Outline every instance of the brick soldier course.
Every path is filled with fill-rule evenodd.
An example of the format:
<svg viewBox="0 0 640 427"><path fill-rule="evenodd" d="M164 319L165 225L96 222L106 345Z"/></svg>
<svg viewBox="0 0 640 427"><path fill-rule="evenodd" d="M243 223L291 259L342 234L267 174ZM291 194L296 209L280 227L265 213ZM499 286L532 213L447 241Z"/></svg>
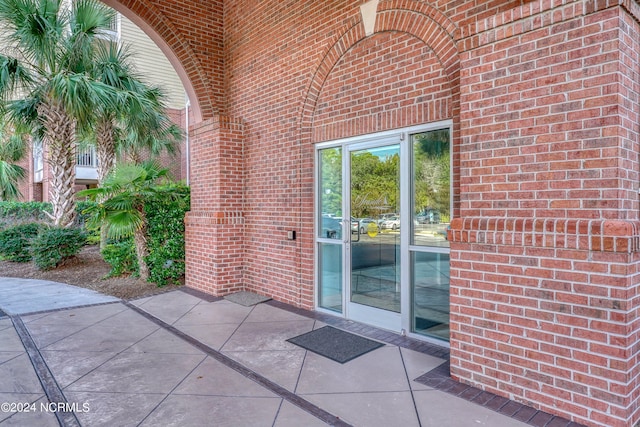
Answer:
<svg viewBox="0 0 640 427"><path fill-rule="evenodd" d="M187 285L215 295L248 289L301 308L314 309L314 143L445 120L453 121L453 212L451 226L451 374L454 379L587 425L633 426L639 419L638 280L638 122L639 6L635 1L609 0L458 1L372 0L374 13L363 20L362 1L237 1L112 0L106 2L141 25L165 48L186 85L196 121L190 127L192 210L187 217ZM297 240L287 240L288 230L296 230Z"/></svg>

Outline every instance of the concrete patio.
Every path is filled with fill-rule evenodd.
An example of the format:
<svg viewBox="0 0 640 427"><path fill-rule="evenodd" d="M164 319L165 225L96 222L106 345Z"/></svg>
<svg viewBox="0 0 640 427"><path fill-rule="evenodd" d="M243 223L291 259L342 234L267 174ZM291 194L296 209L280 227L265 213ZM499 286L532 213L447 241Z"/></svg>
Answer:
<svg viewBox="0 0 640 427"><path fill-rule="evenodd" d="M306 426L325 425L392 426L569 426L578 425L522 405L456 383L436 373L446 367L448 350L337 318L296 309L272 301L248 307L183 289L129 302L118 300L68 285L18 279L0 278L0 332L0 425L5 426ZM342 365L292 344L285 340L328 324L383 341L386 345ZM37 294L48 292L50 305ZM64 305L61 300L77 302Z"/></svg>

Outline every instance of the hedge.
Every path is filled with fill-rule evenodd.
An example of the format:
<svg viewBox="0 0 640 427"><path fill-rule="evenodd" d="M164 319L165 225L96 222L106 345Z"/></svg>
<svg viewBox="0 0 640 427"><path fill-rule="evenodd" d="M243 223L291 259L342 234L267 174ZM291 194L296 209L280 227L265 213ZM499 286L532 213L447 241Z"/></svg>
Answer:
<svg viewBox="0 0 640 427"><path fill-rule="evenodd" d="M0 232L0 256L10 261L17 262L26 262L30 261L32 257L30 248L31 242L38 233L44 226L37 223L28 223L12 226Z"/></svg>
<svg viewBox="0 0 640 427"><path fill-rule="evenodd" d="M46 223L49 219L45 212L51 212L52 208L50 203L44 202L18 202L0 201L0 219L3 223L7 224L37 222L42 223ZM76 224L83 227L85 220L85 216L82 212L90 205L94 203L89 201L78 201L76 204Z"/></svg>
<svg viewBox="0 0 640 427"><path fill-rule="evenodd" d="M173 283L177 284L179 279L184 275L185 267L184 217L190 206L190 188L183 184L170 184L157 188L157 196L145 203L145 212L148 223L148 240L147 245L149 254L146 259L150 272L149 281L162 286Z"/></svg>
<svg viewBox="0 0 640 427"><path fill-rule="evenodd" d="M145 259L150 271L149 281L161 286L169 284L177 284L184 274L185 268L184 217L190 206L190 188L182 184L168 184L156 188L156 196L145 201L145 213L147 220L147 247L149 255ZM127 273L135 273L138 269L132 238L119 241L111 242L103 249L102 256L111 266L110 276L115 276Z"/></svg>

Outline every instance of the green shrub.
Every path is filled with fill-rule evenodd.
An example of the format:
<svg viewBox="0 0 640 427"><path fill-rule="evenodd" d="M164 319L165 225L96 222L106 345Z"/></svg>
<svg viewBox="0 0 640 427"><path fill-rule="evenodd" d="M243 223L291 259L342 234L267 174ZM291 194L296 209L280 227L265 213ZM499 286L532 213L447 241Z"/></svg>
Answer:
<svg viewBox="0 0 640 427"><path fill-rule="evenodd" d="M107 244L101 252L103 258L111 267L108 277L118 276L129 273L137 273L138 269L137 259L135 253L133 239L131 238Z"/></svg>
<svg viewBox="0 0 640 427"><path fill-rule="evenodd" d="M45 211L51 211L51 206L49 203L39 202L18 202L0 201L0 217L11 219L15 219L31 221L41 221L47 219Z"/></svg>
<svg viewBox="0 0 640 427"><path fill-rule="evenodd" d="M0 233L0 256L10 261L19 262L27 262L31 260L30 246L32 239L36 236L43 226L37 223L27 223L10 227Z"/></svg>
<svg viewBox="0 0 640 427"><path fill-rule="evenodd" d="M147 246L149 255L145 258L150 271L149 281L155 283L159 286L178 282L185 272L184 217L190 206L190 196L189 187L182 184L169 184L158 188L157 196L145 203L145 212L148 224L148 239Z"/></svg>
<svg viewBox="0 0 640 427"><path fill-rule="evenodd" d="M0 201L0 229L10 227L15 224L36 222L43 223L47 223L49 219L45 212L51 212L52 208L50 203L42 202L16 202ZM87 215L83 213L88 207L95 204L95 202L87 201L78 201L76 205L76 221L75 225L84 229Z"/></svg>
<svg viewBox="0 0 640 427"><path fill-rule="evenodd" d="M61 264L65 260L77 254L86 242L86 232L80 229L74 228L46 228L39 233L33 240L31 245L33 257L36 267L41 270L46 270L54 268Z"/></svg>

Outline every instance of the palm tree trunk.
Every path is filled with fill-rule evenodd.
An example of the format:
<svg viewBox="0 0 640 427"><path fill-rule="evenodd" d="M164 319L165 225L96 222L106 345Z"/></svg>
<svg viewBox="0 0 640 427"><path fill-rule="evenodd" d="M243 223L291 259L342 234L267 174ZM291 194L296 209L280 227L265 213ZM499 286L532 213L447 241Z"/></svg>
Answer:
<svg viewBox="0 0 640 427"><path fill-rule="evenodd" d="M96 127L96 147L98 163L97 168L98 182L98 186L102 186L104 180L108 174L112 171L115 166L115 147L113 123L108 119L104 119L99 122Z"/></svg>
<svg viewBox="0 0 640 427"><path fill-rule="evenodd" d="M134 243L139 269L140 278L146 281L150 278L150 272L145 260L145 258L148 254L147 247L147 240L146 238L147 234L146 217L144 211L144 206L139 203L137 207L142 219L142 226L134 232Z"/></svg>
<svg viewBox="0 0 640 427"><path fill-rule="evenodd" d="M69 227L75 222L75 200L74 193L76 158L75 129L75 121L69 117L61 106L44 102L37 109L44 122L44 142L48 148L47 162L51 168L51 187L49 195L53 210L49 216L54 226Z"/></svg>
<svg viewBox="0 0 640 427"><path fill-rule="evenodd" d="M98 162L97 163L97 172L98 186L101 187L105 179L115 166L115 146L113 124L111 120L105 118L96 125L96 149ZM100 250L106 249L107 241L107 226L103 224L100 230ZM102 200L97 201L102 203Z"/></svg>
<svg viewBox="0 0 640 427"><path fill-rule="evenodd" d="M149 279L150 273L148 266L146 263L145 258L147 256L146 237L146 227L143 227L134 233L134 242L137 260L138 261L139 271L140 278L146 281Z"/></svg>

